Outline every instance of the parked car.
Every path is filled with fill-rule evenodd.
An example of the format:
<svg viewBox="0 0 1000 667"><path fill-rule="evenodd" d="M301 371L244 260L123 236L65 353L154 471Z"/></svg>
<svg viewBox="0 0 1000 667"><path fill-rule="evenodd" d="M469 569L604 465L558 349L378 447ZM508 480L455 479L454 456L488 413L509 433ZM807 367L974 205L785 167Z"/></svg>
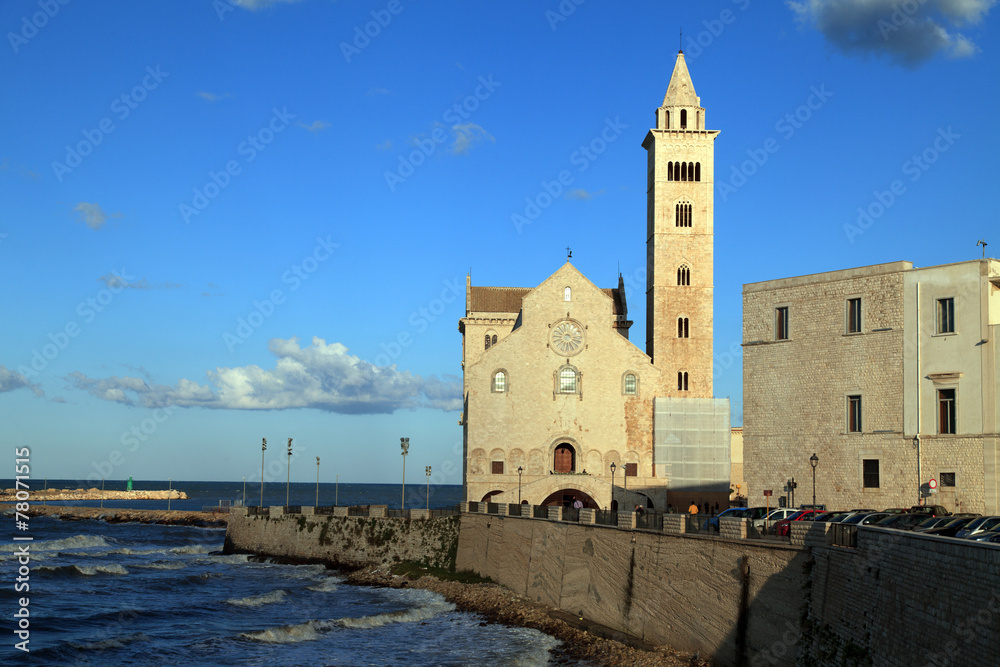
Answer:
<svg viewBox="0 0 1000 667"><path fill-rule="evenodd" d="M751 519L752 523L756 524L757 521L765 518L770 510L766 507L752 507L745 511L744 518Z"/></svg>
<svg viewBox="0 0 1000 667"><path fill-rule="evenodd" d="M859 525L869 525L891 515L884 512L873 512L871 513L858 513L850 516L841 523Z"/></svg>
<svg viewBox="0 0 1000 667"><path fill-rule="evenodd" d="M817 521L835 523L847 518L852 513L844 511L835 511L833 512L827 512L818 516L813 520Z"/></svg>
<svg viewBox="0 0 1000 667"><path fill-rule="evenodd" d="M910 508L910 513L917 513L939 517L950 516L953 514L944 507L940 505L917 505Z"/></svg>
<svg viewBox="0 0 1000 667"><path fill-rule="evenodd" d="M948 517L949 521L943 525L933 528L920 531L923 535L934 535L942 537L955 537L957 533L978 517L978 516L970 516Z"/></svg>
<svg viewBox="0 0 1000 667"><path fill-rule="evenodd" d="M923 520L912 529L916 532L922 532L945 526L945 525L954 521L954 516L931 516L923 518Z"/></svg>
<svg viewBox="0 0 1000 667"><path fill-rule="evenodd" d="M882 513L889 514L897 514L908 513L910 510L907 508L902 508L899 507L895 508L889 508L881 511Z"/></svg>
<svg viewBox="0 0 1000 667"><path fill-rule="evenodd" d="M772 526L779 521L788 517L798 511L790 508L781 508L772 510L766 517L753 520L753 526L763 533L766 527Z"/></svg>
<svg viewBox="0 0 1000 667"><path fill-rule="evenodd" d="M908 513L903 514L894 514L877 521L874 525L880 527L907 530L913 530L915 527L926 519L926 515L922 514Z"/></svg>
<svg viewBox="0 0 1000 667"><path fill-rule="evenodd" d="M997 536L1000 535L1000 530L997 530L1000 526L996 526L993 530L989 530L982 532L975 533L966 538L971 541L990 542Z"/></svg>
<svg viewBox="0 0 1000 667"><path fill-rule="evenodd" d="M981 541L992 543L1000 543L1000 532L993 532L986 534L989 536L982 540Z"/></svg>
<svg viewBox="0 0 1000 667"><path fill-rule="evenodd" d="M734 518L742 518L748 509L749 508L730 508L713 517L709 518L706 523L706 530L712 530L719 531L719 519L723 517Z"/></svg>
<svg viewBox="0 0 1000 667"><path fill-rule="evenodd" d="M774 527L773 534L780 536L788 536L790 533L790 523L796 521L811 521L815 515L821 513L819 510L799 510L787 518L778 522Z"/></svg>
<svg viewBox="0 0 1000 667"><path fill-rule="evenodd" d="M973 535L980 533L993 531L1000 527L1000 516L986 516L975 519L966 525L963 529L959 530L955 536L959 538L966 539Z"/></svg>

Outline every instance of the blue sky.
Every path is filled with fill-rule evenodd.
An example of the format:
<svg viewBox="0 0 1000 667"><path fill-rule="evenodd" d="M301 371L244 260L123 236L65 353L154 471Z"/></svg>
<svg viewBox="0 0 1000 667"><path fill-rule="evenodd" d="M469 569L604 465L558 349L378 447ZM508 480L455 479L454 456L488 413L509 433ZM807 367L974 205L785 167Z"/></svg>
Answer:
<svg viewBox="0 0 1000 667"><path fill-rule="evenodd" d="M0 336L0 412L8 443L31 447L34 478L260 479L260 437L268 437L268 477L284 479L285 440L294 437L293 480L314 480L317 455L324 481L393 482L400 476L399 436L412 440L406 477L417 483L431 464L435 483L460 483L461 318L466 273L479 285L535 286L559 268L570 245L575 266L601 287L625 277L635 344L644 347L645 155L640 145L669 82L682 26L686 59L716 140L715 267L716 395L732 398L735 424L741 423L741 290L744 283L903 259L925 266L978 258L977 239L997 244L998 58L993 0L733 2L612 4L547 0L537 3L255 1L104 3L98 13L84 3L10 0L0 7L2 82L0 165L0 274L4 282ZM566 168L574 181L550 202L539 194ZM610 126L613 138L599 154L580 151ZM530 224L517 224L531 201L541 204Z"/></svg>

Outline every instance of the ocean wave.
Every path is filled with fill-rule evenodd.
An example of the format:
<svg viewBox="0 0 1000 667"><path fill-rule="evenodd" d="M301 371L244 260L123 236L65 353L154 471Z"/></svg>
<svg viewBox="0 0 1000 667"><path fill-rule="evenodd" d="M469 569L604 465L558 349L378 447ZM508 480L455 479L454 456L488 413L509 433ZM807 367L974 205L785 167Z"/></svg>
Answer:
<svg viewBox="0 0 1000 667"><path fill-rule="evenodd" d="M334 627L333 622L312 620L298 625L289 625L266 629L258 632L241 633L241 637L254 641L268 643L293 643L305 641L313 641L319 638L320 633L330 630Z"/></svg>
<svg viewBox="0 0 1000 667"><path fill-rule="evenodd" d="M307 565L301 565L283 566L282 575L291 578L316 578L326 572L326 566L319 564L309 564Z"/></svg>
<svg viewBox="0 0 1000 667"><path fill-rule="evenodd" d="M275 590L270 593L238 599L225 600L227 604L246 607L258 607L267 604L281 602L288 593L284 590Z"/></svg>
<svg viewBox="0 0 1000 667"><path fill-rule="evenodd" d="M141 563L134 563L130 566L147 569L172 570L178 570L187 567L187 564L177 561L159 561L147 564Z"/></svg>
<svg viewBox="0 0 1000 667"><path fill-rule="evenodd" d="M30 553L53 551L63 551L73 549L82 549L98 547L107 547L111 546L104 537L97 535L78 535L72 537L34 542L30 543ZM0 546L0 553L13 554L20 545L11 544Z"/></svg>
<svg viewBox="0 0 1000 667"><path fill-rule="evenodd" d="M212 563L235 564L240 564L247 563L249 556L246 554L229 554L227 555L220 555L207 558L200 558L196 559L196 562L201 563Z"/></svg>
<svg viewBox="0 0 1000 667"><path fill-rule="evenodd" d="M52 572L55 574L65 574L91 576L95 576L99 574L129 575L129 570L118 564L103 564L101 565L85 566L77 565L41 566L33 569L36 572Z"/></svg>
<svg viewBox="0 0 1000 667"><path fill-rule="evenodd" d="M216 545L189 545L191 546L175 547L170 549L169 551L176 554L207 554L221 549Z"/></svg>
<svg viewBox="0 0 1000 667"><path fill-rule="evenodd" d="M307 587L307 590L318 592L332 592L336 591L341 580L335 577L329 577L318 584Z"/></svg>
<svg viewBox="0 0 1000 667"><path fill-rule="evenodd" d="M72 643L70 644L74 649L84 651L97 651L121 648L127 644L139 641L149 641L149 637L144 633L141 632L87 643Z"/></svg>
<svg viewBox="0 0 1000 667"><path fill-rule="evenodd" d="M415 622L427 620L439 614L454 611L455 605L442 599L420 606L396 611L353 618L348 617L337 619L333 622L341 627L355 629L368 629L381 627L392 623L409 622Z"/></svg>

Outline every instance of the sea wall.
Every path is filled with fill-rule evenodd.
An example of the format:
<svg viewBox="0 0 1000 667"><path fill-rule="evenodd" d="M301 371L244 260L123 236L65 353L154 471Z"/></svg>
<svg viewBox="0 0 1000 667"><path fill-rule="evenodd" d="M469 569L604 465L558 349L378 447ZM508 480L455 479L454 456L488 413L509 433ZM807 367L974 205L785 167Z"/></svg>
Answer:
<svg viewBox="0 0 1000 667"><path fill-rule="evenodd" d="M737 656L742 652L755 664L793 665L812 557L807 549L782 544L625 530L612 527L480 514L462 514L456 568L484 575L535 601L555 607L654 643L709 656L721 665L737 664Z"/></svg>
<svg viewBox="0 0 1000 667"><path fill-rule="evenodd" d="M347 568L358 568L370 565L390 565L403 561L415 561L429 566L450 569L454 567L459 523L457 516L422 520L338 516L284 515L249 516L240 512L232 512L229 519L224 549L224 553L245 553L325 562Z"/></svg>

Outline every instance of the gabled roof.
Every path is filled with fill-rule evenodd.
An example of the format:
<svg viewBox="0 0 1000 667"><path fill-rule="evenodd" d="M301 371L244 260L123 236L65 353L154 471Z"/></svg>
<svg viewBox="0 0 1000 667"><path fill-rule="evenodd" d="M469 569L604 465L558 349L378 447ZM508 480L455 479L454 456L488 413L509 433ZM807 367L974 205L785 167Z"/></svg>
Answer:
<svg viewBox="0 0 1000 667"><path fill-rule="evenodd" d="M534 288L476 286L470 286L468 312L513 313L521 312L523 298ZM623 288L603 288L600 290L613 299L613 315L627 316L624 292Z"/></svg>

